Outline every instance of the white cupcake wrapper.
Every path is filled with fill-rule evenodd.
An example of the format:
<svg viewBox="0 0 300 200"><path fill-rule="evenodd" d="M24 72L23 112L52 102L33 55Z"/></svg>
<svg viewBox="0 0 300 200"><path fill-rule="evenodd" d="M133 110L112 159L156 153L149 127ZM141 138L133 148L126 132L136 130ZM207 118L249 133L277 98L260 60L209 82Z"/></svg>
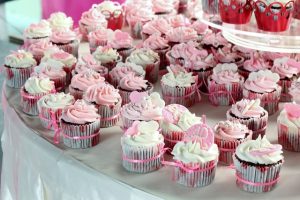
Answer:
<svg viewBox="0 0 300 200"><path fill-rule="evenodd" d="M5 67L4 65L4 74L6 79L6 83L9 87L16 88L20 88L24 85L26 81L30 76L33 72L34 71L34 67L22 68L15 68Z"/></svg>
<svg viewBox="0 0 300 200"><path fill-rule="evenodd" d="M134 91L127 91L123 90L119 87L118 86L120 97L121 95L122 101L122 105L128 104L130 101L130 94ZM153 92L153 88L154 88L152 84L151 83L151 88L145 91L143 92L145 92L149 95Z"/></svg>
<svg viewBox="0 0 300 200"><path fill-rule="evenodd" d="M78 55L79 42L78 40L74 40L73 42L67 44L63 44L61 45L55 44L58 48L62 50L75 56L76 58Z"/></svg>
<svg viewBox="0 0 300 200"><path fill-rule="evenodd" d="M168 148L173 149L173 148L176 144L178 142L182 141L185 134L184 132L180 131L170 131L163 128L162 129L162 134L164 137L165 146Z"/></svg>
<svg viewBox="0 0 300 200"><path fill-rule="evenodd" d="M120 114L122 102L122 100L120 100L116 105L112 106L110 106L98 105L98 113L101 117L101 128L105 128L115 126L119 120L120 118Z"/></svg>
<svg viewBox="0 0 300 200"><path fill-rule="evenodd" d="M61 127L60 124L60 117L61 119L63 109L58 109L54 110L50 108L43 107L39 107L38 105L39 115L39 117L43 127L50 130L56 130ZM54 119L56 122L53 123Z"/></svg>
<svg viewBox="0 0 300 200"><path fill-rule="evenodd" d="M243 190L248 192L261 193L268 192L272 190L277 184L282 164L282 163L275 164L270 166L254 166L248 165L250 164L246 162L242 162L237 159L235 155L233 155L233 160L236 171L236 176L237 178L236 183L239 188Z"/></svg>
<svg viewBox="0 0 300 200"><path fill-rule="evenodd" d="M76 100L84 98L83 97L84 92L83 91L74 89L70 84L69 88L69 92L75 99Z"/></svg>
<svg viewBox="0 0 300 200"><path fill-rule="evenodd" d="M291 127L288 127L280 122L280 120L277 121L278 133L278 143L282 145L284 149L289 151L300 152L300 129Z"/></svg>

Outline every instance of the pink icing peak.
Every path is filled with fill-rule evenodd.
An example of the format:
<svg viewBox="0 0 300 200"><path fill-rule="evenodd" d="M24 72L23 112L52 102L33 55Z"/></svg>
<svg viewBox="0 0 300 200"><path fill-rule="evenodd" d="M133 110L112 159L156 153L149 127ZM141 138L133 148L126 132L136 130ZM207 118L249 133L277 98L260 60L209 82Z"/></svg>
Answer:
<svg viewBox="0 0 300 200"><path fill-rule="evenodd" d="M185 107L179 104L172 104L168 106L167 106L162 110L162 114L164 119L165 120L169 123L170 123L174 124L178 122L179 118L176 119L172 112L172 111L169 110L171 105L172 106L175 107L176 110L182 113L186 111L187 111L189 110Z"/></svg>
<svg viewBox="0 0 300 200"><path fill-rule="evenodd" d="M286 111L289 117L294 118L300 118L300 105L297 104L287 103L284 106L284 108Z"/></svg>
<svg viewBox="0 0 300 200"><path fill-rule="evenodd" d="M201 148L205 150L208 150L214 143L214 133L212 129L207 125L203 123L199 124L194 125L188 129L184 137L183 141L187 142L191 141L200 143Z"/></svg>
<svg viewBox="0 0 300 200"><path fill-rule="evenodd" d="M52 58L55 58L63 60L63 59L67 59L70 55L69 53L62 51L58 51L60 52L56 52L51 55Z"/></svg>
<svg viewBox="0 0 300 200"><path fill-rule="evenodd" d="M148 96L149 95L145 92L141 92L133 91L130 95L130 99L132 103L137 103L141 102L144 98Z"/></svg>
<svg viewBox="0 0 300 200"><path fill-rule="evenodd" d="M116 41L117 40L128 40L129 39L130 41L131 38L129 34L125 32L119 31L115 31L114 36Z"/></svg>
<svg viewBox="0 0 300 200"><path fill-rule="evenodd" d="M282 146L280 145L273 145L267 148L266 147L258 150L254 150L250 152L251 155L256 156L261 156L274 153L278 151L282 150Z"/></svg>

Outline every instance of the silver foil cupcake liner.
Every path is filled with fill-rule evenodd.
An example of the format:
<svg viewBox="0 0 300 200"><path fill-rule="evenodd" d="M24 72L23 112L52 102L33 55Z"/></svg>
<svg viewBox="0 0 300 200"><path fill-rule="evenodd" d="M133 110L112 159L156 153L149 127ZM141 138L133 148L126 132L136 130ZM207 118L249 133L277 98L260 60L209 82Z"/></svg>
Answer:
<svg viewBox="0 0 300 200"><path fill-rule="evenodd" d="M98 113L101 117L101 128L105 128L115 126L119 120L120 118L120 114L121 110L122 100L120 100L117 104L112 106L98 105Z"/></svg>
<svg viewBox="0 0 300 200"><path fill-rule="evenodd" d="M284 149L289 151L300 152L300 130L299 128L289 127L281 123L279 119L277 122L278 132L278 143L281 144Z"/></svg>
<svg viewBox="0 0 300 200"><path fill-rule="evenodd" d="M4 74L6 81L6 85L13 88L20 88L24 85L26 81L30 76L33 72L34 71L34 67L24 68L12 68L4 66Z"/></svg>

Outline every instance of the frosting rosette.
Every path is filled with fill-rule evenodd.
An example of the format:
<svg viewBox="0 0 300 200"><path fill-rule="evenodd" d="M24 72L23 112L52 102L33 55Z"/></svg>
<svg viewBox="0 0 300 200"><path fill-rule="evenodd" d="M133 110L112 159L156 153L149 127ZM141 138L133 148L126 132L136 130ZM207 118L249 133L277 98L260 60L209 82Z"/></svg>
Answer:
<svg viewBox="0 0 300 200"><path fill-rule="evenodd" d="M106 28L107 26L107 22L105 16L100 12L97 9L91 8L89 11L83 12L81 18L79 22L80 23L87 26L92 26L98 27L100 26Z"/></svg>
<svg viewBox="0 0 300 200"><path fill-rule="evenodd" d="M64 65L60 62L53 60L47 60L49 61L43 62L38 66L34 69L34 71L38 76L43 77L48 77L51 79L62 78L66 76L66 72L63 69Z"/></svg>
<svg viewBox="0 0 300 200"><path fill-rule="evenodd" d="M263 107L260 106L260 99L253 100L243 99L233 104L230 110L231 113L237 117L242 118L258 118L262 116L266 112Z"/></svg>
<svg viewBox="0 0 300 200"><path fill-rule="evenodd" d="M118 52L112 48L111 48L107 46L105 47L100 46L98 47L97 47L96 51L92 54L95 59L100 62L104 64L111 62L117 61L120 60L120 56Z"/></svg>
<svg viewBox="0 0 300 200"><path fill-rule="evenodd" d="M54 60L61 62L66 66L71 67L75 64L76 64L77 60L73 55L62 50L49 50L51 51L46 51L44 54L44 56L41 61L42 62L46 62L51 59Z"/></svg>
<svg viewBox="0 0 300 200"><path fill-rule="evenodd" d="M180 14L178 15L171 16L167 18L168 21L171 26L171 27L175 28L180 27L189 27L191 24L188 18L183 15Z"/></svg>
<svg viewBox="0 0 300 200"><path fill-rule="evenodd" d="M248 129L248 128L246 125L242 124L237 120L232 121L226 120L228 121L220 121L215 127L215 137L220 139L229 141L236 140L240 140L246 138L252 131Z"/></svg>
<svg viewBox="0 0 300 200"><path fill-rule="evenodd" d="M256 92L257 93L272 92L276 90L279 87L277 83L280 79L279 75L276 73L274 73L269 70L261 70L257 72L251 72L249 75L248 79L245 81L244 88L250 91Z"/></svg>
<svg viewBox="0 0 300 200"><path fill-rule="evenodd" d="M108 42L108 46L110 46L115 49L125 49L132 48L133 46L133 39L130 35L129 33L120 31L121 30L116 30L113 35L112 39L109 41Z"/></svg>
<svg viewBox="0 0 300 200"><path fill-rule="evenodd" d="M79 58L77 63L75 67L75 71L78 73L80 73L84 72L88 70L92 70L96 72L102 74L100 75L104 75L108 73L108 69L101 65L101 62L97 61L91 54L87 54L85 55L84 55Z"/></svg>
<svg viewBox="0 0 300 200"><path fill-rule="evenodd" d="M163 76L161 82L162 80L162 83L171 87L188 87L196 83L196 80L192 73L189 73L179 66L172 65L168 67L167 66L168 73L164 75Z"/></svg>
<svg viewBox="0 0 300 200"><path fill-rule="evenodd" d="M49 23L45 20L41 20L39 23L35 24L28 25L30 26L24 30L24 37L27 38L36 39L45 38L50 36L52 31L51 30Z"/></svg>
<svg viewBox="0 0 300 200"><path fill-rule="evenodd" d="M197 43L190 41L187 43L183 43L177 44L173 46L170 52L171 56L175 58L183 58L187 62L190 60L195 60L198 58L204 59L204 58L208 56L208 52L206 50L197 48Z"/></svg>
<svg viewBox="0 0 300 200"><path fill-rule="evenodd" d="M27 68L36 66L37 63L33 57L33 55L29 52L27 52L23 50L19 50L14 52L13 52L7 56L5 58L4 62L5 66L13 68Z"/></svg>
<svg viewBox="0 0 300 200"><path fill-rule="evenodd" d="M183 43L186 42L190 41L195 40L198 38L197 32L192 28L188 27L178 27L176 28L170 29L166 34L166 39L171 42Z"/></svg>
<svg viewBox="0 0 300 200"><path fill-rule="evenodd" d="M265 70L270 68L270 65L257 53L251 53L250 58L244 62L243 68L248 71L251 72L255 72L261 70Z"/></svg>
<svg viewBox="0 0 300 200"><path fill-rule="evenodd" d="M115 68L114 68L110 71L110 75L114 78L120 80L124 77L130 73L134 73L135 75L144 77L145 76L145 72L143 68L139 65L135 64L136 63L127 62L125 63L121 62L117 64Z"/></svg>
<svg viewBox="0 0 300 200"><path fill-rule="evenodd" d="M152 4L153 4L152 10L153 10L155 14L161 14L170 13L174 11L175 11L174 4L174 0L165 0L163 1L159 0L152 0Z"/></svg>
<svg viewBox="0 0 300 200"><path fill-rule="evenodd" d="M53 30L58 29L72 29L73 27L73 19L71 17L67 17L65 13L61 12L54 12L56 13L52 13L49 18L48 21L50 25L50 26Z"/></svg>
<svg viewBox="0 0 300 200"><path fill-rule="evenodd" d="M143 43L143 47L147 49L158 50L165 49L169 47L168 42L169 41L162 37L161 36L160 34L154 34L150 36L148 36L150 37L146 39Z"/></svg>
<svg viewBox="0 0 300 200"><path fill-rule="evenodd" d="M211 31L208 26L209 25L207 25L199 20L198 20L194 22L191 27L196 31L198 35L204 35L211 32Z"/></svg>
<svg viewBox="0 0 300 200"><path fill-rule="evenodd" d="M159 18L155 19L146 23L143 27L142 30L142 32L146 34L151 35L156 33L157 34L163 35L167 33L170 29L172 29L171 25L169 23L166 19L162 18Z"/></svg>
<svg viewBox="0 0 300 200"><path fill-rule="evenodd" d="M105 82L105 78L100 75L101 74L94 72L96 71L90 70L88 70L82 73L77 74L74 76L73 77L71 81L71 87L78 89L82 91L86 91L88 87L93 85L103 83Z"/></svg>
<svg viewBox="0 0 300 200"><path fill-rule="evenodd" d="M299 128L300 128L300 117L299 113L300 109L300 105L296 104L288 103L284 105L284 109L281 112L278 118L277 119L280 124L282 124L289 128L289 129L296 130L295 132L297 133Z"/></svg>
<svg viewBox="0 0 300 200"><path fill-rule="evenodd" d="M69 29L65 29L61 30L53 30L50 39L52 43L59 44L67 44L72 42L76 40L77 40L77 34L73 31Z"/></svg>
<svg viewBox="0 0 300 200"><path fill-rule="evenodd" d="M90 40L102 41L106 41L110 40L113 34L113 31L110 29L101 28L96 30L95 30L89 33L88 37L90 42Z"/></svg>
<svg viewBox="0 0 300 200"><path fill-rule="evenodd" d="M213 73L211 77L217 84L224 84L240 82L241 80L241 76L238 74L237 69L238 69L237 65L233 63L229 64L225 64L227 63L223 64L219 64L213 69Z"/></svg>
<svg viewBox="0 0 300 200"><path fill-rule="evenodd" d="M284 57L282 58L278 58L274 60L274 63L272 68L271 71L276 73L279 74L279 75L281 79L288 78L293 78L291 77L296 76L299 74L300 64L296 60L292 60L292 59L288 57Z"/></svg>
<svg viewBox="0 0 300 200"><path fill-rule="evenodd" d="M72 105L75 101L73 96L69 94L61 93L57 93L53 94L49 94L42 97L38 102L38 107L41 108L48 108L52 110L55 110L64 108L67 106Z"/></svg>
<svg viewBox="0 0 300 200"><path fill-rule="evenodd" d="M32 44L28 47L28 51L32 53L35 56L42 56L45 54L43 53L50 50L54 51L58 51L59 50L57 46L53 45L52 44L51 42L44 40L39 40L41 41L37 41L37 42Z"/></svg>
<svg viewBox="0 0 300 200"><path fill-rule="evenodd" d="M220 47L221 46L227 46L229 44L227 40L222 36L221 32L217 33L212 33L206 34L203 38L201 43L205 45L210 45L216 48Z"/></svg>
<svg viewBox="0 0 300 200"><path fill-rule="evenodd" d="M63 111L61 119L66 122L74 124L85 124L94 122L98 120L100 120L100 116L97 112L97 108L94 105L90 104L87 103L82 100L77 100L74 104L66 107Z"/></svg>
<svg viewBox="0 0 300 200"><path fill-rule="evenodd" d="M46 93L50 93L50 92L55 90L54 82L52 80L51 82L49 78L41 78L35 76L31 77L30 77L25 83L24 87L26 92L30 94L37 94Z"/></svg>
<svg viewBox="0 0 300 200"><path fill-rule="evenodd" d="M126 14L126 18L129 22L146 22L150 21L154 19L154 14L152 10L147 8L142 8L136 7L132 9L128 12Z"/></svg>
<svg viewBox="0 0 300 200"><path fill-rule="evenodd" d="M198 54L198 55L189 59L185 60L185 67L188 69L195 70L193 71L203 70L207 69L212 68L216 65L216 60L214 58L213 54L209 54L209 55L203 57L203 56Z"/></svg>
<svg viewBox="0 0 300 200"><path fill-rule="evenodd" d="M236 53L231 51L231 45L229 45L222 48L219 48L216 53L215 56L218 61L222 63L235 63L240 61L244 59Z"/></svg>
<svg viewBox="0 0 300 200"><path fill-rule="evenodd" d="M153 50L149 49L141 48L143 49L137 49L133 51L129 57L128 57L126 61L128 62L135 63L135 64L143 66L156 63L158 60L159 62L159 55L155 52Z"/></svg>
<svg viewBox="0 0 300 200"><path fill-rule="evenodd" d="M137 76L133 73L131 73L127 75L120 80L119 86L121 89L130 91L141 90L146 89L148 86L148 81L144 79L144 78L140 76Z"/></svg>

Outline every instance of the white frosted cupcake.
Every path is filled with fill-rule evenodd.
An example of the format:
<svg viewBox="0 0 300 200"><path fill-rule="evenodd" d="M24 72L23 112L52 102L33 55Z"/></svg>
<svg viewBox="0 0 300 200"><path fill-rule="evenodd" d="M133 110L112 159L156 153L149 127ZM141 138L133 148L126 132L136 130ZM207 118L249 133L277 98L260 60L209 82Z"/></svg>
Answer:
<svg viewBox="0 0 300 200"><path fill-rule="evenodd" d="M30 45L42 40L47 41L49 41L49 38L51 35L52 30L51 29L49 24L46 20L42 20L38 23L34 24L30 24L30 26L25 29L23 34L24 36L24 45L26 48L30 46Z"/></svg>
<svg viewBox="0 0 300 200"><path fill-rule="evenodd" d="M114 32L110 29L107 29L104 28L100 29L93 31L88 34L88 39L91 52L93 52L98 48L96 47L102 46L106 46L109 40L113 33Z"/></svg>
<svg viewBox="0 0 300 200"><path fill-rule="evenodd" d="M107 46L104 47L100 46L96 49L96 51L92 54L94 58L94 59L98 61L110 71L114 68L117 64L118 63L122 61L122 58L117 51Z"/></svg>
<svg viewBox="0 0 300 200"><path fill-rule="evenodd" d="M49 22L50 26L53 30L62 29L73 29L73 19L71 17L67 17L65 13L61 12L55 12L54 14L53 12L47 20Z"/></svg>
<svg viewBox="0 0 300 200"><path fill-rule="evenodd" d="M162 136L159 131L159 125L156 121L152 121L146 122L135 121L130 128L127 129L121 139L123 167L127 170L131 172L140 173L146 173L154 171L159 169L162 165L161 163L164 152L163 147L164 149L164 140Z"/></svg>

